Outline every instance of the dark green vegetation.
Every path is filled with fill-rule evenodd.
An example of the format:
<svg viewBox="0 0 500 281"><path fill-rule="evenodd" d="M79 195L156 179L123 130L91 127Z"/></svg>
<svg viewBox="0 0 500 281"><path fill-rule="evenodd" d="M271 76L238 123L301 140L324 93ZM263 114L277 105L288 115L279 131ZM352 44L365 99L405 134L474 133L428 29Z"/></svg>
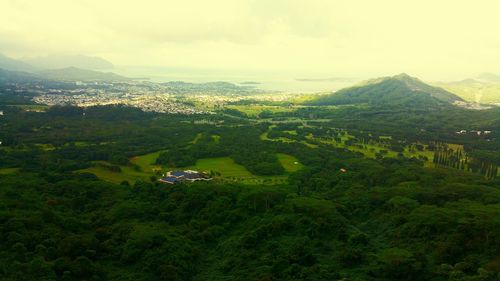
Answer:
<svg viewBox="0 0 500 281"><path fill-rule="evenodd" d="M186 147L177 147L159 155L156 163L169 167L184 167L194 165L197 159L215 157L221 157L230 156L236 163L244 166L252 173L258 175L273 175L282 174L284 170L275 154L277 151L275 147L264 141L259 141L259 136L268 126L262 126L260 127L238 127L214 129L203 135L197 142ZM220 136L220 140L217 144L211 136L214 134Z"/></svg>
<svg viewBox="0 0 500 281"><path fill-rule="evenodd" d="M493 179L497 177L498 171L498 164L494 161L483 160L480 158L470 158L465 154L464 154L462 149L453 150L446 145L438 144L434 147L435 153L433 157L433 162L438 166L444 166L480 174L484 175L488 179Z"/></svg>
<svg viewBox="0 0 500 281"><path fill-rule="evenodd" d="M115 106L86 108L52 107L43 112L28 111L29 94L0 91L0 141L0 280L341 280L498 281L500 269L500 181L491 170L500 164L500 111L496 109L478 112L443 105L440 109L371 106L301 107L267 112L260 120L230 115L239 111L206 115L188 116L145 113L137 109ZM154 170L169 167L197 167L213 171L214 181L173 186L160 184ZM487 135L457 135L461 129L493 131ZM96 171L104 171L118 180L102 181ZM249 184L248 176L267 180Z"/></svg>

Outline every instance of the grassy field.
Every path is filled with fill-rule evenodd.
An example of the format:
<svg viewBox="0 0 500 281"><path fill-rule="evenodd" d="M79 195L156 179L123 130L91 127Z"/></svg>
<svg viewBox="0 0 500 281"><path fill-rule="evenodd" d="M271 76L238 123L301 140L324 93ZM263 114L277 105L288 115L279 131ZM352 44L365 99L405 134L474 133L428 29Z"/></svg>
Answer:
<svg viewBox="0 0 500 281"><path fill-rule="evenodd" d="M64 146L68 146L73 145L77 147L84 147L92 145L93 144L83 141L74 141L76 142L66 143L65 142ZM105 143L99 143L102 144L107 144Z"/></svg>
<svg viewBox="0 0 500 281"><path fill-rule="evenodd" d="M345 141L355 137L347 134L347 133L341 136L341 140L342 141L338 142L332 139L322 139L314 138L314 136L310 135L307 136L308 139L320 141L322 143L330 145L341 148L345 148L351 151L358 152L362 153L365 157L372 158L376 158L376 155L382 151L388 151L382 156L395 158L398 154L398 152L392 150L382 143L359 144L360 146L353 145L349 146L345 145ZM406 146L403 152L403 155L408 158L423 156L428 158L427 164L431 165L429 164L433 161L434 153L435 152L424 149L423 151L419 151L415 150L411 151L409 146ZM388 140L392 137L388 136L384 136L379 138L384 140ZM456 149L460 147L459 145L451 145L450 148Z"/></svg>
<svg viewBox="0 0 500 281"><path fill-rule="evenodd" d="M222 138L218 135L213 135L211 136L214 142L214 143L219 144L220 142L220 138Z"/></svg>
<svg viewBox="0 0 500 281"><path fill-rule="evenodd" d="M295 157L285 154L277 154L278 159L283 166L286 172L284 175L274 176L260 176L254 175L248 171L245 167L234 162L234 160L228 157L199 159L194 166L176 169L189 169L201 171L209 173L212 171L221 174L215 177L221 180L234 181L249 184L272 184L283 183L287 181L289 173L294 172L304 167ZM78 171L81 172L86 172L94 174L99 178L103 180L115 183L120 183L126 180L130 183L134 183L138 180L149 181L152 175L157 175L156 171L166 171L171 169L161 167L154 164L161 151L156 152L131 158L130 161L142 169L139 171L129 166L120 166L121 172L112 171L105 167L111 164L101 161L95 162L95 166Z"/></svg>
<svg viewBox="0 0 500 281"><path fill-rule="evenodd" d="M286 172L290 173L295 172L303 168L304 166L294 157L290 155L286 154L278 153L277 156L278 160L285 170Z"/></svg>
<svg viewBox="0 0 500 281"><path fill-rule="evenodd" d="M248 116L251 117L255 117L259 115L261 113L265 111L269 111L273 113L286 112L291 112L295 110L295 109L287 107L281 106L256 105L230 105L226 108L233 109L234 109L244 113Z"/></svg>
<svg viewBox="0 0 500 281"><path fill-rule="evenodd" d="M53 150L56 148L51 144L36 144L34 145L41 149L47 151Z"/></svg>
<svg viewBox="0 0 500 281"><path fill-rule="evenodd" d="M45 111L50 107L46 105L30 104L26 104L28 105L10 105L8 106L16 107L20 108L26 111Z"/></svg>
<svg viewBox="0 0 500 281"><path fill-rule="evenodd" d="M245 167L234 162L234 160L228 157L215 158L199 159L194 166L188 167L185 169L190 169L207 172L211 171L220 173L220 176L216 176L215 179L234 181L247 184L274 184L285 183L288 179L288 173L294 171L304 166L301 164L290 164L290 162L298 162L297 159L292 156L284 154L279 154L277 159L281 159L288 165L296 165L293 167L284 167L287 172L283 175L273 176L260 176L254 175L248 171Z"/></svg>
<svg viewBox="0 0 500 281"><path fill-rule="evenodd" d="M76 147L82 147L91 146L92 144L82 141L78 141L74 142L69 142L64 144L64 147L69 147L67 146L73 145ZM35 144L35 146L36 146L43 150L48 151L56 149L56 148L54 145L50 144L39 143L41 144ZM105 143L99 143L102 144L107 144Z"/></svg>
<svg viewBox="0 0 500 281"><path fill-rule="evenodd" d="M298 134L296 130L284 130L286 131L282 131L284 132L291 135L297 136Z"/></svg>
<svg viewBox="0 0 500 281"><path fill-rule="evenodd" d="M16 173L19 169L20 168L1 168L0 171L0 175L4 175Z"/></svg>
<svg viewBox="0 0 500 281"><path fill-rule="evenodd" d="M124 181L128 181L129 183L133 183L137 181L137 180L150 181L150 177L156 175L156 171L160 171L162 170L161 166L155 164L157 158L162 151L156 151L158 152L151 153L130 158L130 162L140 167L140 171L135 170L133 167L127 166L120 166L121 172L112 171L104 167L111 164L103 161L95 161L95 166L85 169L78 171L81 172L86 172L94 174L99 178L103 180L115 183L120 183Z"/></svg>
<svg viewBox="0 0 500 281"><path fill-rule="evenodd" d="M278 153L277 156L278 160L285 170L287 174L278 176L256 176L249 172L245 167L234 162L234 160L228 157L202 159L198 160L196 165L186 168L201 171L208 172L212 171L220 173L223 178L230 179L235 179L238 181L249 183L254 183L277 182L286 180L289 173L295 172L305 167L294 157L287 154Z"/></svg>
<svg viewBox="0 0 500 281"><path fill-rule="evenodd" d="M139 166L143 172L150 173L155 173L153 172L161 168L161 166L155 164L157 159L162 152L165 152L163 151L158 151L156 152L155 152L130 158L130 162L134 164Z"/></svg>
<svg viewBox="0 0 500 281"><path fill-rule="evenodd" d="M454 150L455 151L460 150L464 150L464 149L463 145L459 144L455 144L447 143L447 145L449 148Z"/></svg>
<svg viewBox="0 0 500 281"><path fill-rule="evenodd" d="M195 137L191 143L191 144L195 144L201 139L203 135L202 133L198 133Z"/></svg>
<svg viewBox="0 0 500 281"><path fill-rule="evenodd" d="M275 125L271 125L269 126L267 131L263 133L259 136L260 140L267 140L271 141L271 140L268 136L269 132L274 128L277 126Z"/></svg>
<svg viewBox="0 0 500 281"><path fill-rule="evenodd" d="M99 178L103 180L119 184L124 181L127 181L132 184L138 180L149 181L151 176L155 174L151 173L153 172L149 173L135 170L131 167L125 166L120 166L122 172L115 172L108 169L102 166L95 166L85 169L80 170L77 172L83 173L85 172L94 174ZM109 163L100 163L105 165Z"/></svg>
<svg viewBox="0 0 500 281"><path fill-rule="evenodd" d="M245 167L235 163L234 160L228 157L222 157L220 158L213 158L199 159L194 166L187 167L189 169L196 170L206 172L212 171L221 173L221 176L227 178L231 178L235 177L240 178L248 178L253 176Z"/></svg>
<svg viewBox="0 0 500 281"><path fill-rule="evenodd" d="M279 141L287 143L298 142L303 144L311 148L317 148L318 146L314 144L309 143L306 141L298 141L284 137L275 138L271 139L268 135L271 130L277 126L275 125L270 125L267 131L261 134L259 137L261 140L270 141ZM291 135L295 135L298 133L295 131L284 131Z"/></svg>

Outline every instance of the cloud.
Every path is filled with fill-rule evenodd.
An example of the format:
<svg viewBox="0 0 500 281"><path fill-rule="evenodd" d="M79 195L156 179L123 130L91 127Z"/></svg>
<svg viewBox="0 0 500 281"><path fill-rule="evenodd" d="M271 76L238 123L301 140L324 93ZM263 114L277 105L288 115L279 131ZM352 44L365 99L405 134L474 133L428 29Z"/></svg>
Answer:
<svg viewBox="0 0 500 281"><path fill-rule="evenodd" d="M500 7L500 3L495 0L460 1L343 0L198 0L171 1L149 0L134 1L103 0L50 0L40 1L18 0L2 0L0 4L0 51L17 57L43 55L53 53L98 55L111 60L116 64L157 65L190 67L207 66L226 68L277 69L291 71L334 73L382 73L403 71L431 77L488 71L500 72L500 38L496 35L500 20L496 14Z"/></svg>

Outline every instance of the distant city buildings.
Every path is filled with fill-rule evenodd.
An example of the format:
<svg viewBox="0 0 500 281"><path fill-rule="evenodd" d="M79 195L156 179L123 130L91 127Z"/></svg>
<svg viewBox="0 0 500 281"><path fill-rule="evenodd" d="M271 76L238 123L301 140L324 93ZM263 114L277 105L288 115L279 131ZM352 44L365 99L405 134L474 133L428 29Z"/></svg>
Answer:
<svg viewBox="0 0 500 281"><path fill-rule="evenodd" d="M32 100L36 103L50 106L59 105L70 105L84 107L107 105L124 105L138 108L146 112L152 112L189 115L196 114L209 114L229 104L245 100L280 102L294 99L300 94L260 90L253 87L244 87L225 82L203 83L188 83L182 82L154 83L146 81L133 81L117 83L113 83L102 81L93 81L89 82L81 81L72 82L44 81L32 81L28 83L12 83L4 85L5 92L24 93L33 96Z"/></svg>
<svg viewBox="0 0 500 281"><path fill-rule="evenodd" d="M469 131L465 130L461 130L456 132L457 135L475 135L479 136L484 135L488 135L492 134L492 131L490 130L483 130L485 131L477 130L473 130Z"/></svg>

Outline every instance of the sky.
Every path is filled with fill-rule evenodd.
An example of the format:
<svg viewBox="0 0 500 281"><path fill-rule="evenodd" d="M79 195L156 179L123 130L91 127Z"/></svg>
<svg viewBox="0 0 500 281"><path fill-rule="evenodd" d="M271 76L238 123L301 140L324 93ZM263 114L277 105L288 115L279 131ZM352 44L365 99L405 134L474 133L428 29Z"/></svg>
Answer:
<svg viewBox="0 0 500 281"><path fill-rule="evenodd" d="M500 73L500 16L500 1L496 0L248 0L146 0L136 1L114 0L0 0L0 52L13 57L20 58L58 54L72 55L79 54L103 57L117 65L126 65L210 69L295 73L313 78L389 75L404 72L427 79L441 79L464 78L483 72Z"/></svg>

